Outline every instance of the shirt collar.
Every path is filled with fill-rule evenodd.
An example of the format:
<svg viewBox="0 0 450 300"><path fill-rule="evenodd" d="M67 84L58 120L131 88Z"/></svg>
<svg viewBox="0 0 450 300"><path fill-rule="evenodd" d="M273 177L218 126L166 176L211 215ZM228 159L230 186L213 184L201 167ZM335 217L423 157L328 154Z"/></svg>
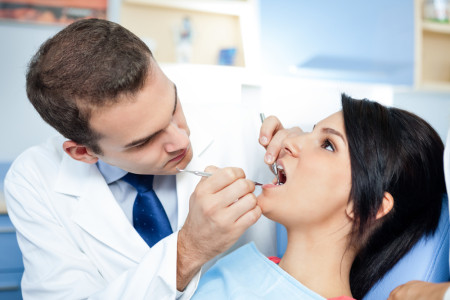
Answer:
<svg viewBox="0 0 450 300"><path fill-rule="evenodd" d="M100 172L104 178L107 184L110 184L120 179L128 173L128 172L115 166L110 165L100 160L98 160L96 164Z"/></svg>

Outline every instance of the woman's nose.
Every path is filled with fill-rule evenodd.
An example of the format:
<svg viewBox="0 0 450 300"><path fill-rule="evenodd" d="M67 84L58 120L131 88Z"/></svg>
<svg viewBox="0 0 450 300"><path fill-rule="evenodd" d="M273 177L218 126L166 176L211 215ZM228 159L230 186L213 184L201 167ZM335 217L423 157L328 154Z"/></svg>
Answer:
<svg viewBox="0 0 450 300"><path fill-rule="evenodd" d="M188 147L190 141L187 132L182 128L178 127L176 123L172 122L171 122L169 126L167 127L166 132L166 140L164 144L165 150L167 152L174 152Z"/></svg>
<svg viewBox="0 0 450 300"><path fill-rule="evenodd" d="M302 141L303 141L305 137L305 133L302 133L296 136L287 137L283 142L283 148L282 150L286 152L286 153L295 157L299 155L302 145Z"/></svg>

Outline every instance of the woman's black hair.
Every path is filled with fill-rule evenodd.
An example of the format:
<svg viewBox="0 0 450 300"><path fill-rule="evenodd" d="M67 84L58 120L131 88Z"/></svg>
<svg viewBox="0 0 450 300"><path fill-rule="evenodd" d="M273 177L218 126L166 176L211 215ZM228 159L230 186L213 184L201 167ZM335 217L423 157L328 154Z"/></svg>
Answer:
<svg viewBox="0 0 450 300"><path fill-rule="evenodd" d="M387 107L367 99L356 100L342 94L342 108L351 161L352 183L350 198L353 203L354 221L350 244L357 246L357 254L350 273L350 281L353 297L360 300L377 281L383 277L412 247L424 234L429 235L433 233L438 225L445 186L443 166L443 156L444 146L438 134L426 121L411 113L397 108ZM382 203L385 192L391 193L394 200L393 209L385 216L377 220L376 215Z"/></svg>

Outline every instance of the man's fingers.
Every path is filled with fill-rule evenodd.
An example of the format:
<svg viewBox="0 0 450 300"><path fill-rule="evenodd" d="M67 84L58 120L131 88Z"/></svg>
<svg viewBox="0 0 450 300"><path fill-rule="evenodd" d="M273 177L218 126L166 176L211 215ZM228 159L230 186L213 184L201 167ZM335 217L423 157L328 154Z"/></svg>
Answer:
<svg viewBox="0 0 450 300"><path fill-rule="evenodd" d="M264 157L264 161L268 164L272 164L276 161L283 146L283 142L285 138L286 138L288 134L287 130L281 130L283 131L279 131L276 135L275 134L266 149L266 153Z"/></svg>
<svg viewBox="0 0 450 300"><path fill-rule="evenodd" d="M235 222L235 226L239 228L242 232L244 231L251 226L256 223L261 216L262 214L261 208L259 206L255 206L253 209L244 214Z"/></svg>
<svg viewBox="0 0 450 300"><path fill-rule="evenodd" d="M210 166L205 169L205 171L214 174L208 178L204 178L201 180L205 181L202 192L209 193L213 194L223 190L230 185L236 181L240 179L245 178L245 174L243 170L239 168L233 168L231 167L220 169ZM243 194L239 195L235 195L238 196L235 199L242 196Z"/></svg>
<svg viewBox="0 0 450 300"><path fill-rule="evenodd" d="M259 140L260 144L266 148L266 153L264 159L265 163L270 164L274 163L278 157L280 152L283 147L283 142L285 138L291 135L297 134L301 134L303 131L298 127L294 127L289 129L285 129L278 118L274 116L270 116L265 119L261 127Z"/></svg>
<svg viewBox="0 0 450 300"><path fill-rule="evenodd" d="M225 217L236 221L246 213L251 210L255 208L256 204L257 204L256 197L253 193L249 193L244 196L238 200L234 202L228 207L227 208L227 212Z"/></svg>
<svg viewBox="0 0 450 300"><path fill-rule="evenodd" d="M301 128L297 127L292 127L292 128L280 130L275 134L269 144L266 148L266 154L264 158L265 162L268 164L272 164L275 162L284 146L284 140L289 137L294 136L298 136L302 134L303 134L303 130Z"/></svg>
<svg viewBox="0 0 450 300"><path fill-rule="evenodd" d="M219 169L218 167L214 166L210 165L212 166L207 166L204 171L209 173L213 173Z"/></svg>
<svg viewBox="0 0 450 300"><path fill-rule="evenodd" d="M260 144L265 147L269 144L275 134L280 130L284 129L280 121L277 117L273 116L268 116L264 121L260 129L260 133L259 140Z"/></svg>
<svg viewBox="0 0 450 300"><path fill-rule="evenodd" d="M225 188L221 191L217 193L223 201L221 204L225 207L231 205L246 195L253 192L255 190L255 186L253 182L249 180L245 179L238 179L230 185Z"/></svg>

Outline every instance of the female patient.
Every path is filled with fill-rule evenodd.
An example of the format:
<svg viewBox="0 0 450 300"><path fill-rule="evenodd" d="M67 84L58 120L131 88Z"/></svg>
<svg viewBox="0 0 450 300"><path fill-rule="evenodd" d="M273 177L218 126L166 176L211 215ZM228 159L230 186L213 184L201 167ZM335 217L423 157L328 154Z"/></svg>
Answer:
<svg viewBox="0 0 450 300"><path fill-rule="evenodd" d="M264 215L284 225L288 233L287 250L278 265L266 258L250 243L222 259L202 277L194 299L287 299L362 298L375 283L425 234L433 233L439 221L442 197L445 192L443 169L443 144L437 133L424 121L415 115L399 109L385 107L369 100L354 100L342 94L342 110L319 122L311 132L287 138L278 161L284 185L265 185L257 201Z"/></svg>

